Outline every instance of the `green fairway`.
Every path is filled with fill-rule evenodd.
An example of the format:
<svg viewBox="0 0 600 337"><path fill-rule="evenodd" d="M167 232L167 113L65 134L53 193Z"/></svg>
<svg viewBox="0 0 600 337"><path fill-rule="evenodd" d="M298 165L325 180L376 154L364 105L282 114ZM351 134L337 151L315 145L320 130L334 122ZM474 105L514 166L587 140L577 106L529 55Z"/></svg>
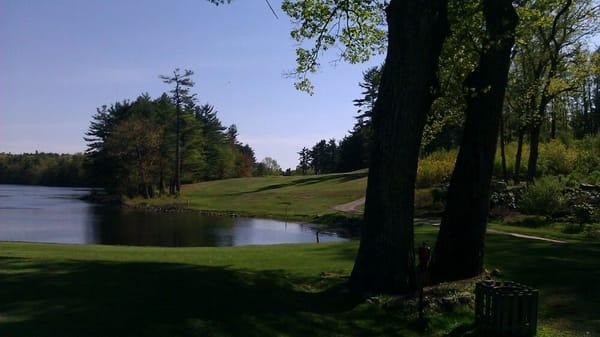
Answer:
<svg viewBox="0 0 600 337"><path fill-rule="evenodd" d="M5 336L313 336L396 336L439 335L471 320L471 311L461 310L433 317L430 330L422 334L416 332L413 321L401 311L384 310L373 304L353 301L349 296L326 290L343 282L351 270L357 242L337 244L318 244L255 246L227 248L156 248L10 243L0 243L0 335ZM494 235L488 237L487 268L500 268L506 278L530 284L541 289L541 336L579 336L590 330L593 335L600 333L597 306L600 301L600 292L597 287L600 277L596 259L600 254L600 243L555 244ZM435 240L435 228L418 226L416 240Z"/></svg>
<svg viewBox="0 0 600 337"><path fill-rule="evenodd" d="M342 219L357 217L363 210L363 205L358 205L353 212L341 212L334 209L335 206L357 200L365 196L367 177L367 170L360 170L355 172L304 176L279 176L240 178L211 181L182 186L182 196L178 199L168 197L149 199L138 198L126 200L127 204L136 206L175 207L181 207L195 210L249 216L276 218L323 223L339 223ZM421 189L416 191L416 205L418 214L439 211L439 204L434 207L430 189Z"/></svg>
<svg viewBox="0 0 600 337"><path fill-rule="evenodd" d="M349 173L312 176L280 176L241 178L221 180L198 183L184 186L182 192L182 196L177 200L170 198L160 198L147 200L141 199L128 200L131 205L147 204L155 206L175 205L198 210L233 213L240 215L282 218L307 221L336 213L333 206L349 202L363 197L365 193L367 171L363 170Z"/></svg>

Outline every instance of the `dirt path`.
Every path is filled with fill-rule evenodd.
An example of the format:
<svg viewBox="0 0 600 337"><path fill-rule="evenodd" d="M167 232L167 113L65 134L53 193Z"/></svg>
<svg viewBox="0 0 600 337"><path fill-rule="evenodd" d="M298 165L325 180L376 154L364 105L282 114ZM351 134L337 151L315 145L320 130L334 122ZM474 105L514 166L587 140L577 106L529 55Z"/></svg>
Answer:
<svg viewBox="0 0 600 337"><path fill-rule="evenodd" d="M365 201L365 197L352 201L348 203L333 206L333 209L344 212L358 212L357 208L362 205L363 205Z"/></svg>
<svg viewBox="0 0 600 337"><path fill-rule="evenodd" d="M563 244L568 242L566 241L547 238L529 235L514 233L510 232L500 231L492 229L488 229L486 233L505 235L513 236L514 237L532 240L536 240L554 243L558 243Z"/></svg>
<svg viewBox="0 0 600 337"><path fill-rule="evenodd" d="M536 236L516 233L501 231L493 229L488 229L487 233L491 234L506 235L518 238L548 242L555 243L561 243L559 244L567 243L567 241L559 240ZM347 203L334 206L333 209L344 212L358 212L357 208L365 203L365 197ZM419 224L423 224L435 226L440 226L440 219L434 218L415 218L413 223Z"/></svg>

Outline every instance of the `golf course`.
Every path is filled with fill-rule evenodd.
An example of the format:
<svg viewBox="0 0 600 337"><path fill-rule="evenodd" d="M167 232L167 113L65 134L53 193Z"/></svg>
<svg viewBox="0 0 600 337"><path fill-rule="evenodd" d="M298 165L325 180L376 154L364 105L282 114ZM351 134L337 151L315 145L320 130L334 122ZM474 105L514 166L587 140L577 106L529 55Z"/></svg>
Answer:
<svg viewBox="0 0 600 337"><path fill-rule="evenodd" d="M394 300L394 296L373 294L368 301L345 293L342 286L347 280L352 268L359 241L352 240L340 243L286 244L259 246L188 248L138 247L0 242L0 331L7 336L53 336L58 330L62 336L190 336L441 336L473 325L473 311L469 304L455 304L448 308L427 310L427 327L418 327L416 315L409 308L386 305ZM534 236L555 238L566 242L557 243L493 233L487 235L485 265L487 271L499 270L499 278L525 283L540 289L539 336L592 336L600 332L600 323L596 310L600 295L596 285L600 280L600 271L594 267L600 254L600 242L554 230L550 226L540 229L492 224L491 229L510 231L516 230ZM156 207L184 204L192 210L228 212L250 216L287 218L303 221L331 215L354 217L335 210L333 206L357 199L364 193L365 175L362 171L353 173L319 176L247 178L216 181L184 186L181 199L151 200ZM438 227L425 224L415 226L416 242L434 243ZM454 296L452 291L443 296Z"/></svg>

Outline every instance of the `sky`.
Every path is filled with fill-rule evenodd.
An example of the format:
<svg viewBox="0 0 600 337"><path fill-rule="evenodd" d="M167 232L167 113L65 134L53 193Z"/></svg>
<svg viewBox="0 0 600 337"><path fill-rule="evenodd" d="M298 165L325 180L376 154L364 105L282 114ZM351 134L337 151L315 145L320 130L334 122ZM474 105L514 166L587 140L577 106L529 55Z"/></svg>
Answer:
<svg viewBox="0 0 600 337"><path fill-rule="evenodd" d="M321 69L313 78L316 89L314 97L294 89L293 80L283 75L294 68L296 42L290 38L291 21L280 9L280 0L270 0L280 19L275 18L263 0L235 0L229 5L215 6L204 0L0 0L0 152L80 152L85 150L84 134L97 107L126 99L133 99L144 92L156 97L169 88L158 79L159 74L168 74L176 67L195 71L195 92L201 102L214 104L224 125L237 124L240 141L250 144L255 150L258 161L267 156L275 158L283 168L296 167L297 153L303 146L310 146L321 139L342 138L354 124L355 109L351 100L360 97L359 83L366 68L382 63L381 55L366 64L352 65L344 63L332 64L325 60ZM599 45L600 39L596 37L592 44Z"/></svg>
<svg viewBox="0 0 600 337"><path fill-rule="evenodd" d="M276 19L263 0L235 0L229 5L215 6L203 0L51 0L42 1L0 0L0 152L18 153L39 151L69 153L85 151L83 136L97 107L125 99L133 99L145 91L154 97L169 89L157 76L168 74L176 67L194 70L195 92L201 102L214 104L224 125L237 124L240 141L252 145L259 161L268 156L275 158L283 168L296 167L298 151L304 146L309 146L321 139L342 138L353 125L356 110L351 101L360 96L359 82L365 69L382 61L380 56L366 64L356 65L324 63L322 69L313 77L316 90L314 97L296 90L291 79L283 75L294 68L296 42L290 38L291 21L280 9L280 0L271 1L280 19Z"/></svg>

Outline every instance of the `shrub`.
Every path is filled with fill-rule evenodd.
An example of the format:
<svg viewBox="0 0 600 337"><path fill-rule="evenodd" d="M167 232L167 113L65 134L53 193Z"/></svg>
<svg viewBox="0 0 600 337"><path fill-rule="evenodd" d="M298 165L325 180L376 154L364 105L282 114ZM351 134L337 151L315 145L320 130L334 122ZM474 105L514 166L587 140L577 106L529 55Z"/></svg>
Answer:
<svg viewBox="0 0 600 337"><path fill-rule="evenodd" d="M569 234L578 234L582 232L584 226L583 226L579 224L569 223L565 225L562 230L562 233Z"/></svg>
<svg viewBox="0 0 600 337"><path fill-rule="evenodd" d="M517 142L512 142L505 145L505 151L507 171L510 177L514 174L515 166L515 162L517 150ZM496 154L494 165L494 175L497 177L502 177L502 171L501 152L499 146L496 152ZM523 144L522 149L522 164L526 165L526 161L529 155L529 144ZM521 166L521 170L523 170L525 166Z"/></svg>
<svg viewBox="0 0 600 337"><path fill-rule="evenodd" d="M513 226L536 228L544 226L548 224L548 220L545 216L533 215L525 215L519 214L517 215L511 215L505 218L503 221L506 225Z"/></svg>
<svg viewBox="0 0 600 337"><path fill-rule="evenodd" d="M567 175L573 172L578 172L585 176L596 170L600 167L600 136L589 137L582 140L566 142L563 140L552 140L547 143L539 143L538 173L540 176L547 175ZM517 142L511 142L505 145L506 161L507 170L510 176L514 173L515 159L517 148ZM522 151L522 160L521 173L525 172L529 155L529 144L523 144ZM494 174L498 177L502 176L500 149L498 148L494 166Z"/></svg>
<svg viewBox="0 0 600 337"><path fill-rule="evenodd" d="M599 240L600 238L600 225L589 225L587 226L586 227L586 238L595 240Z"/></svg>
<svg viewBox="0 0 600 337"><path fill-rule="evenodd" d="M417 179L416 184L417 188L424 188L449 182L454 166L456 160L457 152L456 150L445 151L444 149L439 151L436 151L425 157L420 160L417 172Z"/></svg>
<svg viewBox="0 0 600 337"><path fill-rule="evenodd" d="M575 205L572 207L575 218L578 223L587 223L591 222L593 214L594 214L594 207L588 203L582 203Z"/></svg>
<svg viewBox="0 0 600 337"><path fill-rule="evenodd" d="M538 214L551 215L559 212L563 207L565 202L562 193L564 186L560 180L554 177L544 177L537 180L535 184L529 185L522 193L519 203L519 207L522 212L529 214Z"/></svg>
<svg viewBox="0 0 600 337"><path fill-rule="evenodd" d="M573 148L569 147L557 140L553 140L549 142L540 144L540 155L538 165L538 171L540 175L565 175L570 173L574 170L576 161L578 157L577 151Z"/></svg>

